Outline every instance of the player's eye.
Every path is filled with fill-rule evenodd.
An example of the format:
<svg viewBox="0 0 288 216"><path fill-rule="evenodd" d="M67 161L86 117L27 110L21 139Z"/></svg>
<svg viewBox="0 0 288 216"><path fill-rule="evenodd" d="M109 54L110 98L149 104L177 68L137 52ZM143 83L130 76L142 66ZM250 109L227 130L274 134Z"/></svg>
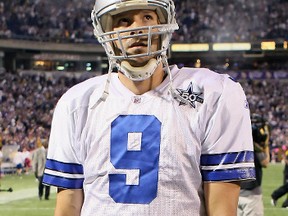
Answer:
<svg viewBox="0 0 288 216"><path fill-rule="evenodd" d="M147 20L153 20L153 16L149 15L145 15L144 18Z"/></svg>

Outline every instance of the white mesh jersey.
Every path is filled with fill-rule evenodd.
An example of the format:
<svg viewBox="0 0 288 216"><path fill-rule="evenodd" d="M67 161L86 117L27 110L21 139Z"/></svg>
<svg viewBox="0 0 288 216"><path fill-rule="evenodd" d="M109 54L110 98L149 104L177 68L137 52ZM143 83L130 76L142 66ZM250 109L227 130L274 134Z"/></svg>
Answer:
<svg viewBox="0 0 288 216"><path fill-rule="evenodd" d="M235 181L254 178L253 151L249 110L243 90L239 84L235 82L226 75L221 75L206 69L179 68L175 66L170 68L173 78L173 85L178 95L178 100L172 97L169 90L169 78L165 79L160 86L142 95L135 95L122 85L118 78L116 72L112 74L108 97L105 102L98 99L102 96L107 75L92 78L73 87L65 93L59 101L54 112L44 179L44 183L59 187L71 189L83 189L85 196L81 216L104 215L130 215L145 216L206 215L205 211L203 193L203 182Z"/></svg>

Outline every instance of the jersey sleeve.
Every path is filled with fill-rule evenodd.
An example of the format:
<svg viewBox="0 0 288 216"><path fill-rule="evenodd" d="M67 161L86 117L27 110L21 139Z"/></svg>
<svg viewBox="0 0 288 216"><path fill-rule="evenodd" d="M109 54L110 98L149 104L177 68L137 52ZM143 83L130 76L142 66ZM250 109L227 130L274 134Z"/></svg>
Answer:
<svg viewBox="0 0 288 216"><path fill-rule="evenodd" d="M243 90L241 86L226 75L223 80L223 84L222 91L215 97L216 94L211 94L208 100L206 121L204 133L204 139L202 143L201 166L202 177L204 182L235 181L251 179L255 178L253 146L249 107Z"/></svg>
<svg viewBox="0 0 288 216"><path fill-rule="evenodd" d="M75 148L75 121L73 116L73 112L70 111L68 105L69 103L60 99L54 111L51 130L49 141L48 152L46 164L44 173L43 182L45 184L57 187L69 189L82 189L84 177L83 176L83 168L77 156L77 151Z"/></svg>

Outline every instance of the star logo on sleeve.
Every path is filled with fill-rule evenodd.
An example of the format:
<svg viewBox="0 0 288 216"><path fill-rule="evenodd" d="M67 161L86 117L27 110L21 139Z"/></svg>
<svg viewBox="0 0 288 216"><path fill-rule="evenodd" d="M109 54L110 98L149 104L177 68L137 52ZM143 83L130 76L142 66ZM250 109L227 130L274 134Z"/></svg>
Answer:
<svg viewBox="0 0 288 216"><path fill-rule="evenodd" d="M186 90L182 89L176 89L179 94L176 96L178 101L180 102L179 105L185 105L189 104L191 107L196 108L196 107L195 103L197 102L203 104L204 100L203 97L200 96L204 94L201 92L194 92L193 90L193 86L192 82L191 82Z"/></svg>

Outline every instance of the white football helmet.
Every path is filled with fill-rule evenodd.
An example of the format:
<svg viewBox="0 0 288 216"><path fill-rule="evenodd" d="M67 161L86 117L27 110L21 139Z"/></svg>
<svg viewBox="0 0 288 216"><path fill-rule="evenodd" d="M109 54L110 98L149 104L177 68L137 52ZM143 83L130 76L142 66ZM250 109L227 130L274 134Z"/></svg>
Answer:
<svg viewBox="0 0 288 216"><path fill-rule="evenodd" d="M140 81L149 78L154 72L160 62L164 62L166 66L168 65L167 60L167 51L173 32L179 28L175 18L175 7L172 0L96 0L91 16L94 28L94 34L105 50L109 60L109 73L115 65L118 69L130 79L134 81ZM136 28L130 28L125 30L113 31L112 28L112 19L114 15L131 10L140 10L138 9L153 10L157 13L160 23L158 25L138 27ZM139 37L147 39L147 52L139 54L128 54L124 48L122 39L134 39ZM145 56L154 56L144 67L132 67L127 60L133 58L142 57ZM160 38L160 44L158 50L151 50L151 42L154 37ZM120 45L116 50L115 46L116 42Z"/></svg>

